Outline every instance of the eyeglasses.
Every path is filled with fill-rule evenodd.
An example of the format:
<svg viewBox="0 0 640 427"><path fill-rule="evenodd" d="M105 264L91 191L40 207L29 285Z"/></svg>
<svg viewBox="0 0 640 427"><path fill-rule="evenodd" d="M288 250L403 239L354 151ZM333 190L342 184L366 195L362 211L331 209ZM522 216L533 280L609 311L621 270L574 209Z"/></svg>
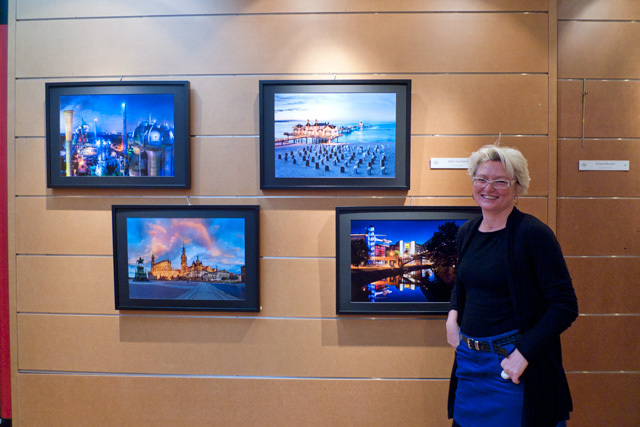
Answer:
<svg viewBox="0 0 640 427"><path fill-rule="evenodd" d="M474 186L478 187L483 188L490 184L491 184L494 189L501 190L509 188L509 187L518 180L500 180L502 179L496 180L488 180L484 178L477 177L473 177L472 181Z"/></svg>

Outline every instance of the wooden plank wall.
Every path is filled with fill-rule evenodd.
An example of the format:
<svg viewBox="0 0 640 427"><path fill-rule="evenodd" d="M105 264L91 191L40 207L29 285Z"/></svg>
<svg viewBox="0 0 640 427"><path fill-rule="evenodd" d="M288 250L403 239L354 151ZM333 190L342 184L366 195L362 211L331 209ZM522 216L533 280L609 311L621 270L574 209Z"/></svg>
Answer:
<svg viewBox="0 0 640 427"><path fill-rule="evenodd" d="M605 25L635 27L612 16L613 24L573 21L578 2L558 6L546 0L450 1L329 0L325 1L243 0L156 2L151 0L98 2L10 0L10 142L9 183L14 423L20 426L71 425L405 425L446 426L446 394L453 353L446 343L443 316L340 317L335 314L335 207L345 205L472 205L466 171L429 169L430 157L463 157L501 135L502 144L519 147L530 161L532 180L530 192L518 206L557 227L580 293L583 316L567 336L566 360L582 427L598 417L625 421L636 415L620 414L633 399L624 392L637 385L638 360L624 350L637 341L638 309L635 289L640 251L628 225L638 228L638 173L578 175L576 160L623 151L626 159L638 154L638 125L597 112L603 101L626 99L622 113L637 118L637 82L620 80L638 78L637 46ZM258 81L262 79L352 79L357 78L412 78L411 185L410 191L263 191L259 190ZM187 196L193 204L258 204L261 208L261 313L249 315L230 313L119 312L114 310L110 210L112 203L187 204ZM49 81L150 80L189 80L191 84L192 189L188 190L47 190L45 162L44 84ZM583 79L588 79L594 99L599 85L606 85L601 97L590 103L589 140L586 148L575 131ZM619 75L614 76L583 62L591 55L573 53L588 46L565 36L574 34L605 38L599 52ZM563 11L558 27L560 72L556 75L556 15ZM603 391L608 380L615 385L594 405L594 386ZM636 11L630 2L616 1L626 19ZM605 134L605 117L625 125ZM614 284L621 290L603 296L597 289ZM625 41L629 43L614 52L607 48ZM594 233L585 243L585 228ZM619 96L608 95L619 84ZM603 1L591 3L608 10ZM614 346L611 353L600 342Z"/></svg>
<svg viewBox="0 0 640 427"><path fill-rule="evenodd" d="M564 0L558 3L558 144L559 170L558 193L558 233L574 280L582 315L565 336L567 358L565 365L574 394L575 411L571 419L579 426L621 425L628 426L640 424L637 400L640 389L640 294L638 287L640 272L640 44L640 3L631 0L595 1ZM630 160L630 170L626 172L578 171L578 160Z"/></svg>

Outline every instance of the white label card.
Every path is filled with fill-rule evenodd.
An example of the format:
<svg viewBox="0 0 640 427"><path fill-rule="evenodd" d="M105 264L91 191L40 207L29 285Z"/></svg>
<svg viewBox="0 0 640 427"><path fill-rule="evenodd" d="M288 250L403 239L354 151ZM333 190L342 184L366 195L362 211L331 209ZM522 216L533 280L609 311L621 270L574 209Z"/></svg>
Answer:
<svg viewBox="0 0 640 427"><path fill-rule="evenodd" d="M629 171L630 161L628 160L579 160L579 171Z"/></svg>
<svg viewBox="0 0 640 427"><path fill-rule="evenodd" d="M431 169L468 169L469 165L469 158L431 158L430 161Z"/></svg>

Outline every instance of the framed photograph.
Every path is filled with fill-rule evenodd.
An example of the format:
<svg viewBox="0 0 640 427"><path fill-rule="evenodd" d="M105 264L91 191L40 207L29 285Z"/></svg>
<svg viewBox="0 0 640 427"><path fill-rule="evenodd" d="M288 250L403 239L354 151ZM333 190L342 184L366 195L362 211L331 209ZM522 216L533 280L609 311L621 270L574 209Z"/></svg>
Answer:
<svg viewBox="0 0 640 427"><path fill-rule="evenodd" d="M259 206L157 206L113 205L112 211L115 290L115 306L117 310L186 310L259 311L259 256L258 252L259 220Z"/></svg>
<svg viewBox="0 0 640 427"><path fill-rule="evenodd" d="M442 314L448 311L449 302L456 275L456 238L460 225L481 214L478 207L337 207L336 212L337 273L337 314Z"/></svg>
<svg viewBox="0 0 640 427"><path fill-rule="evenodd" d="M153 81L149 82L102 82L46 83L46 131L47 187L55 188L190 188L190 178L189 81Z"/></svg>
<svg viewBox="0 0 640 427"><path fill-rule="evenodd" d="M378 189L407 190L409 187L411 80L385 80L297 81L260 81L260 156L261 160L260 181L261 189L296 189L300 188L319 189Z"/></svg>

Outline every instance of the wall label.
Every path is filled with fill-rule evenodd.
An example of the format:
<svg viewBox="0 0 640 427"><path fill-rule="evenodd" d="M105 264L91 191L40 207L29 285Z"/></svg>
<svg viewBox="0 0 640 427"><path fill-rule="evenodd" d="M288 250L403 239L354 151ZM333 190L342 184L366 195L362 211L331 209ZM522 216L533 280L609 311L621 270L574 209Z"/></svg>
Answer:
<svg viewBox="0 0 640 427"><path fill-rule="evenodd" d="M579 171L629 171L629 167L630 161L628 160L579 160Z"/></svg>
<svg viewBox="0 0 640 427"><path fill-rule="evenodd" d="M431 169L468 169L469 165L469 158L431 158L430 163Z"/></svg>

